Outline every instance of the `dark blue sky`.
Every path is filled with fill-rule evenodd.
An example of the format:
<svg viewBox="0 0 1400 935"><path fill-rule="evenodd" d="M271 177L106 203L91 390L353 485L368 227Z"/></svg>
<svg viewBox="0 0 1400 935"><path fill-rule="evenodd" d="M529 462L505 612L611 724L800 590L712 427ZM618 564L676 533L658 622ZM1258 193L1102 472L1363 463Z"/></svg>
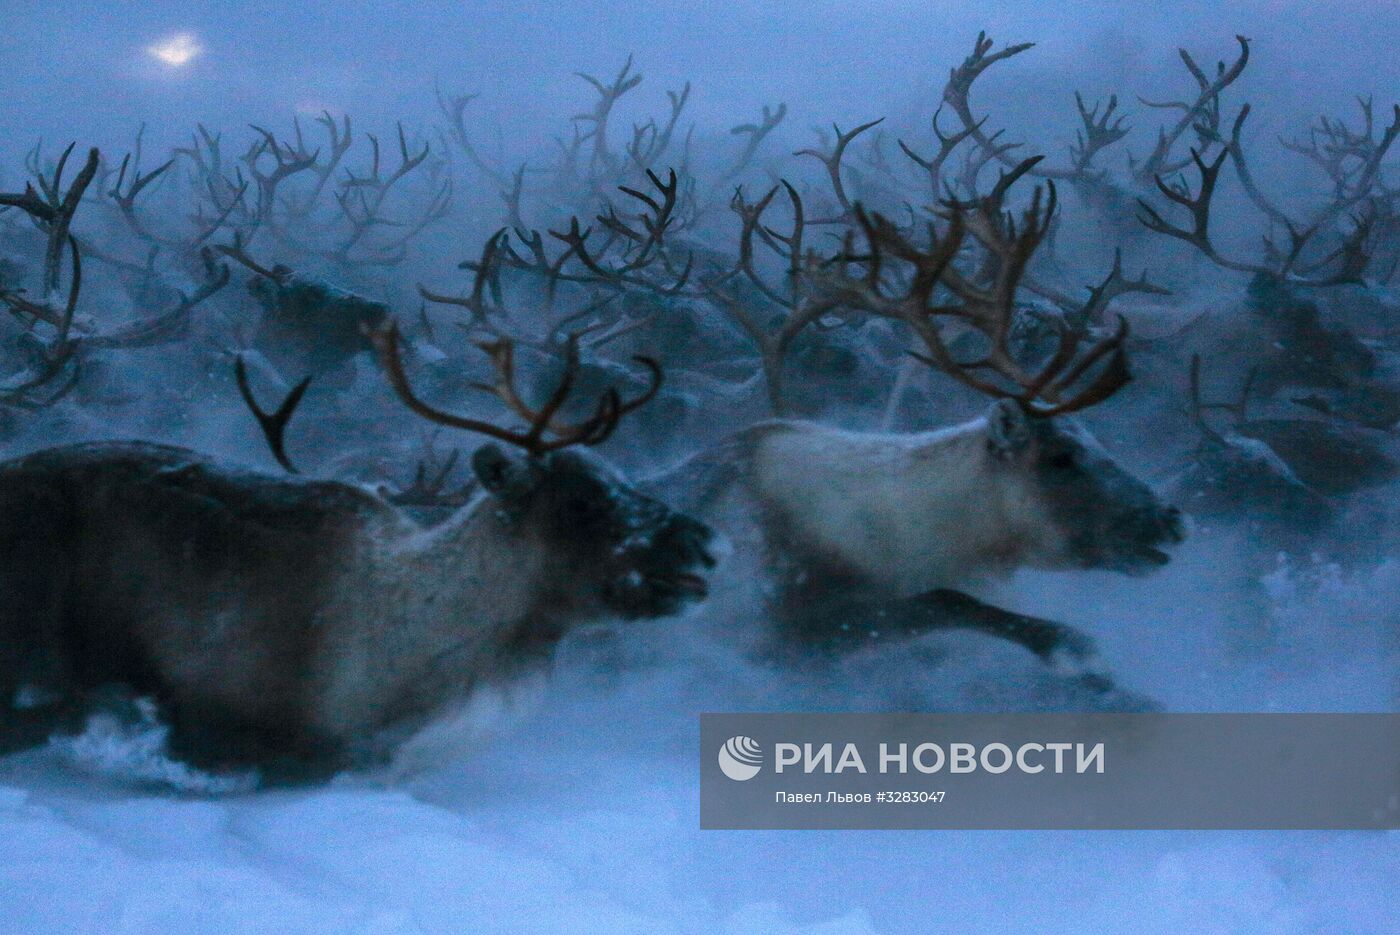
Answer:
<svg viewBox="0 0 1400 935"><path fill-rule="evenodd" d="M988 82L987 92L1010 91L1035 115L1042 96L1067 132L1074 116L1067 89L1149 91L1166 83L1179 90L1185 77L1173 49L1184 42L1207 58L1231 53L1237 30L1257 40L1247 94L1306 111L1344 105L1351 90L1374 91L1380 101L1400 97L1400 7L1392 0L1340 3L1262 0L1217 4L1194 0L1154 3L1097 1L984 3L816 0L618 3L599 0L476 2L310 0L306 2L167 0L49 3L0 0L0 73L6 165L38 135L123 147L139 121L150 121L155 135L184 134L196 119L231 128L247 122L286 119L296 110L347 110L369 122L428 116L435 75L452 88L484 91L482 107L522 134L539 133L544 117L555 127L587 99L573 71L613 72L631 50L647 79L634 104L654 107L687 76L696 82L693 116L703 125L727 128L766 101L786 100L793 108L793 127L835 120L848 123L916 106L966 52L977 30L986 27L1000 41L1038 40L1040 47ZM182 30L195 34L207 51L178 75L155 66L143 49Z"/></svg>

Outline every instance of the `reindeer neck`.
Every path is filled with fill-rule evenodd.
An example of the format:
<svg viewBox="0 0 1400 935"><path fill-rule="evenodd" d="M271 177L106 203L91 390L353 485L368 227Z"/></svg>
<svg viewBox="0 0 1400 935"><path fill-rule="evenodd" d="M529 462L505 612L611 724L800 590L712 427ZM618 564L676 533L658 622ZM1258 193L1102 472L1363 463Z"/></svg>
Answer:
<svg viewBox="0 0 1400 935"><path fill-rule="evenodd" d="M965 583L969 577L1000 572L1018 561L1022 546L1021 532L1030 517L1015 515L1024 502L1012 472L998 470L985 447L985 421L978 419L959 426L918 434L855 433L808 425L772 437L761 454L759 476L765 501L779 506L785 525L791 527L806 548L843 564L884 587L910 592Z"/></svg>
<svg viewBox="0 0 1400 935"><path fill-rule="evenodd" d="M391 559L417 593L424 609L444 602L456 611L457 621L445 621L455 631L465 624L464 614L480 624L509 623L529 613L547 560L541 543L520 531L499 509L495 499L483 495L468 503L445 521L406 540Z"/></svg>
<svg viewBox="0 0 1400 935"><path fill-rule="evenodd" d="M518 533L498 515L493 499L481 497L463 507L446 521L427 530L398 528L384 533L348 564L347 577L328 615L348 622L325 651L319 718L329 731L353 733L364 728L363 711L392 715L414 709L416 698L440 697L470 689L477 679L495 669L494 657L535 614L538 591L545 572L545 554L539 543Z"/></svg>

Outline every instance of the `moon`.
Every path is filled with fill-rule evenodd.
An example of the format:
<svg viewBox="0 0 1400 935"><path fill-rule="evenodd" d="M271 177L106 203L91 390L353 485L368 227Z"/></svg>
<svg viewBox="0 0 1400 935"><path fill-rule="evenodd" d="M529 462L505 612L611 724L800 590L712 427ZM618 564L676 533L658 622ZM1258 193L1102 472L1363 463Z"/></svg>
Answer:
<svg viewBox="0 0 1400 935"><path fill-rule="evenodd" d="M194 35L189 33L181 33L169 37L161 42L147 48L147 54L170 67L181 67L186 65L203 52L203 49Z"/></svg>

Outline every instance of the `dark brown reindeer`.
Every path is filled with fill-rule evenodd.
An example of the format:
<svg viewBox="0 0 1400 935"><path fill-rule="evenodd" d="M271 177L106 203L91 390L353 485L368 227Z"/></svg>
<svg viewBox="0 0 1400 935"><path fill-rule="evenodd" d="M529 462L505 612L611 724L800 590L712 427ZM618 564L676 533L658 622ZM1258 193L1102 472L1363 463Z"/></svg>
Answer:
<svg viewBox="0 0 1400 935"><path fill-rule="evenodd" d="M384 752L385 738L400 735L476 687L505 680L543 658L574 625L599 617L652 618L672 614L706 593L708 528L635 491L603 463L580 450L606 440L622 418L652 396L625 401L610 389L585 420L567 425L555 416L571 392L576 352L554 393L536 410L516 393L510 344L487 347L499 375L493 392L528 425L522 431L439 411L416 396L401 365L397 328L372 335L393 389L413 411L434 422L490 436L470 459L482 492L448 519L427 529L368 488L326 480L271 476L235 467L184 449L141 443L84 444L39 451L0 466L0 686L0 750L30 745L80 721L91 697L111 684L157 700L172 728L171 749L194 763L213 765L255 762L291 770L359 763Z"/></svg>
<svg viewBox="0 0 1400 935"><path fill-rule="evenodd" d="M388 306L318 278L307 276L279 262L270 265L253 258L241 236L235 234L231 245L217 245L212 249L253 273L246 286L261 311L248 343L248 347L262 355L280 373L304 373L317 378L319 386L343 389L353 381L352 361L359 355L368 355L372 348L366 332L382 327L389 318Z"/></svg>
<svg viewBox="0 0 1400 935"><path fill-rule="evenodd" d="M1189 410L1201 441L1173 485L1194 516L1244 524L1255 530L1268 529L1269 555L1276 554L1284 543L1300 551L1316 548L1316 535L1335 521L1339 511L1339 498L1389 482L1400 473L1400 468L1370 434L1328 416L1254 417L1248 408L1257 383L1258 369L1249 370L1235 399L1229 402L1202 401L1202 359L1198 353L1192 357L1189 373ZM1229 417L1221 427L1213 426L1206 415L1215 411Z"/></svg>
<svg viewBox="0 0 1400 935"><path fill-rule="evenodd" d="M1359 130L1323 117L1307 143L1284 144L1323 169L1330 183L1328 194L1300 221L1264 193L1250 168L1242 138L1251 107L1242 105L1228 135L1217 140L1218 151L1191 150L1196 184L1156 177L1157 188L1180 220L1141 201L1140 220L1147 230L1190 246L1221 270L1251 276L1243 307L1249 313L1242 330L1237 321L1204 321L1221 344L1242 344L1251 376L1237 406L1235 428L1223 435L1203 426L1205 445L1229 457L1222 467L1198 461L1186 475L1206 490L1230 488L1217 479L1237 473L1258 486L1261 502L1281 508L1286 500L1266 494L1271 485L1297 484L1296 471L1306 486L1328 494L1342 494L1389 479L1396 469L1379 439L1361 429L1389 429L1400 415L1400 391L1386 375L1377 349L1342 322L1330 321L1319 298L1334 290L1339 296L1387 281L1393 270L1385 270L1383 229L1397 197L1384 176L1384 161L1400 135L1400 104L1392 109L1390 123L1381 129L1368 99L1361 99L1363 121ZM1247 198L1270 223L1258 256L1232 252L1220 245L1211 221L1219 210L1218 191L1226 163L1231 164ZM1261 400L1284 397L1321 415L1306 419L1295 409L1286 418L1244 419L1244 401L1252 390ZM1288 471L1262 456L1260 446L1280 456Z"/></svg>

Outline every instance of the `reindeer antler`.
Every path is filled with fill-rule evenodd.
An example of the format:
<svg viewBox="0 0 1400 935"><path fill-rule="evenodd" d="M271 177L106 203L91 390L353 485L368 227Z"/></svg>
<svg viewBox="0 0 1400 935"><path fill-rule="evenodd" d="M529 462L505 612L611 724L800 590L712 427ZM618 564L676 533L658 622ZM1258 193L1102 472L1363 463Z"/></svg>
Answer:
<svg viewBox="0 0 1400 935"><path fill-rule="evenodd" d="M915 330L935 352L938 367L963 382L993 397L1015 399L1035 415L1050 416L1077 411L1105 400L1131 379L1122 347L1129 329L1126 320L1119 316L1116 330L1079 355L1086 331L1055 320L1057 348L1038 373L1029 373L1017 362L1008 344L1015 307L1016 292L1031 258L1049 230L1058 203L1053 180L1035 190L1019 221L1001 209L1007 192L1017 179L1034 167L1038 159L1026 159L1010 172L1003 173L990 194L971 202L945 201L945 210L957 226L964 227L987 252L990 262L990 286L980 287L949 263L943 271L942 282L960 301L960 305L931 309L928 314L946 314L963 319L988 339L989 350L984 360L969 364L957 364L943 344L938 329L926 323ZM1104 359L1105 366L1079 393L1066 397L1072 387ZM973 369L987 369L1011 384L1014 390L970 374Z"/></svg>
<svg viewBox="0 0 1400 935"><path fill-rule="evenodd" d="M234 369L237 387L244 402L259 424L269 449L277 463L290 474L300 474L299 470L288 457L285 450L285 430L312 380L311 376L304 377L286 396L276 410L269 412L262 409L253 393L249 383L245 361L242 354L237 354L234 361Z"/></svg>
<svg viewBox="0 0 1400 935"><path fill-rule="evenodd" d="M1010 343L1017 291L1032 256L1048 232L1057 204L1053 181L1037 188L1019 218L1003 208L1008 189L1038 163L1038 157L1025 160L1001 176L989 194L970 200L945 199L941 213L947 224L941 232L928 224L928 246L921 246L890 219L855 206L855 216L869 247L867 256L853 256L849 245L834 267L815 282L824 294L824 304L849 306L908 323L929 351L918 358L987 396L1016 400L1032 414L1046 417L1077 411L1107 399L1130 380L1123 346L1129 329L1120 315L1117 329L1081 353L1088 329L1055 321L1058 346L1038 372L1031 373L1018 361ZM936 321L941 317L960 319L986 339L988 350L980 360L968 363L957 360L945 343ZM974 272L954 265L969 237L983 250L984 260ZM889 263L903 263L902 275L886 275ZM952 294L953 303L936 304L940 289ZM847 264L864 269L858 278L843 270Z"/></svg>
<svg viewBox="0 0 1400 935"><path fill-rule="evenodd" d="M515 385L514 343L507 337L477 343L491 358L497 374L495 384L477 386L495 395L515 414L527 422L526 431L512 430L481 420L450 414L432 407L415 394L403 368L398 324L394 322L384 329L370 331L369 336L395 392L411 411L435 423L477 432L520 447L535 456L579 444L595 446L610 438L623 417L651 400L659 390L663 377L659 363L651 357L637 356L632 357L651 372L652 382L646 391L635 399L623 401L615 388L609 388L599 399L591 416L576 424L562 424L555 417L572 392L579 366L578 333L570 334L565 346L564 371L557 386L540 409L531 408L521 397Z"/></svg>

